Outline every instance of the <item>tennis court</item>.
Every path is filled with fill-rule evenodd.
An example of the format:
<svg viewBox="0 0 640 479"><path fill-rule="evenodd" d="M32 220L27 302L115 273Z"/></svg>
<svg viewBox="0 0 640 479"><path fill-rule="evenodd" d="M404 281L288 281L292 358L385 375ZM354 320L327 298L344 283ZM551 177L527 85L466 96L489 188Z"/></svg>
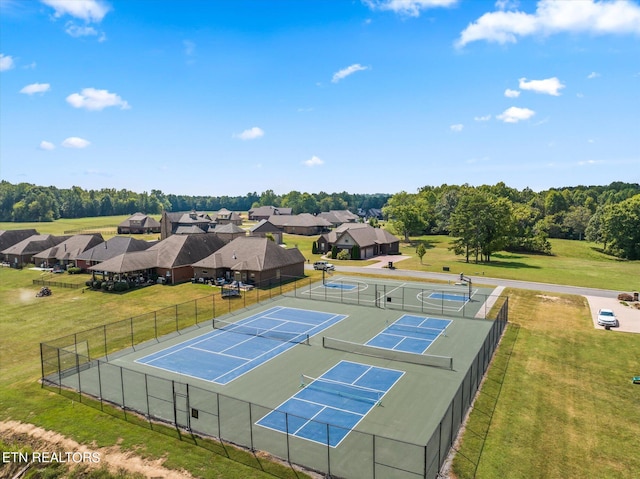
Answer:
<svg viewBox="0 0 640 479"><path fill-rule="evenodd" d="M405 314L365 344L370 346L412 353L421 354L425 352L438 337L442 335L452 320L410 315Z"/></svg>
<svg viewBox="0 0 640 479"><path fill-rule="evenodd" d="M226 384L230 382L298 344L308 344L309 337L320 332L345 318L347 316L316 311L285 307L274 307L233 323L213 320L214 330L139 359L135 362L182 375L206 380L219 384Z"/></svg>
<svg viewBox="0 0 640 479"><path fill-rule="evenodd" d="M301 390L256 423L261 426L297 437L333 447L337 447L358 423L375 407L381 404L382 398L405 373L400 371L347 361L341 361L317 379L305 377L301 378Z"/></svg>
<svg viewBox="0 0 640 479"><path fill-rule="evenodd" d="M73 390L93 399L86 404L117 406L126 418L147 418L152 425L159 421L196 436L211 437L269 454L333 477L356 477L433 478L443 464L506 323L506 302L502 305L500 321L486 320L492 290L483 286L469 302L460 300L470 290L456 285L384 281L358 277L337 279L333 276L328 286L312 280L274 299L260 291L262 302L218 315L209 300L159 311L74 334L41 345L43 381L69 396ZM421 297L435 303L431 309Z"/></svg>
<svg viewBox="0 0 640 479"><path fill-rule="evenodd" d="M296 292L296 296L323 300L374 306L382 308L388 308L411 309L416 312L438 312L442 314L450 314L466 316L476 315L482 308L488 295L493 289L472 287L467 283L454 282L435 284L426 284L379 280L361 279L342 276L335 276L323 283L312 285L307 289L302 289Z"/></svg>

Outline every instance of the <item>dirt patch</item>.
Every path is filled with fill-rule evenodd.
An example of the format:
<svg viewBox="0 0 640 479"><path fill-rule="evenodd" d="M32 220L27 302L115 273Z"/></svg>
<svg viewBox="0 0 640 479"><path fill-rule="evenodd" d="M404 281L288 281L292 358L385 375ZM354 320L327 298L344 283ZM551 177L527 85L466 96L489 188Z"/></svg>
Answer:
<svg viewBox="0 0 640 479"><path fill-rule="evenodd" d="M79 443L58 433L29 424L13 421L2 421L0 425L0 438L6 443L18 444L22 447L27 446L34 452L51 460L51 455L55 453L60 457L70 459L65 461L70 467L80 466L98 469L106 466L113 474L123 470L132 474L139 474L145 477L162 479L192 479L192 475L185 471L177 471L168 469L162 466L164 459L152 460L144 459L131 453L122 451L118 445L104 448L93 448ZM85 460L75 460L81 457Z"/></svg>

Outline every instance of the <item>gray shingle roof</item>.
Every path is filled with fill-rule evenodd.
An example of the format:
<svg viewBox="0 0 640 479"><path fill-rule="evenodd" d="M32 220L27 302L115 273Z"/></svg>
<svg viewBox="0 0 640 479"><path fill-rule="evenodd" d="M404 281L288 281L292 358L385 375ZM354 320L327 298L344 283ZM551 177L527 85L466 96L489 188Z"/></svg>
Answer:
<svg viewBox="0 0 640 479"><path fill-rule="evenodd" d="M282 227L286 226L291 227L329 227L333 225L326 220L308 213L303 213L296 215L273 215L269 218L269 222L276 226Z"/></svg>
<svg viewBox="0 0 640 479"><path fill-rule="evenodd" d="M75 235L54 246L35 254L33 258L41 260L75 260L79 254L105 241L100 233L95 234L81 234Z"/></svg>
<svg viewBox="0 0 640 479"><path fill-rule="evenodd" d="M33 235L17 243L2 251L3 254L20 255L26 255L38 253L58 244L69 238L71 236L56 236L48 234L42 234L40 235Z"/></svg>
<svg viewBox="0 0 640 479"><path fill-rule="evenodd" d="M0 230L0 251L4 250L31 236L38 235L38 232L34 229L20 229L16 230Z"/></svg>
<svg viewBox="0 0 640 479"><path fill-rule="evenodd" d="M224 268L238 270L264 271L300 263L304 263L305 259L301 252L296 248L288 249L282 248L267 238L253 237L238 237L222 248L211 255L193 264L194 267L211 268Z"/></svg>
<svg viewBox="0 0 640 479"><path fill-rule="evenodd" d="M126 252L143 251L150 247L155 243L124 236L115 236L101 244L89 249L78 255L76 259L88 261L104 261Z"/></svg>
<svg viewBox="0 0 640 479"><path fill-rule="evenodd" d="M116 256L88 269L118 273L131 272L159 267L168 269L190 265L209 255L223 246L224 242L212 232L195 235L173 235L153 245L145 251L126 253Z"/></svg>

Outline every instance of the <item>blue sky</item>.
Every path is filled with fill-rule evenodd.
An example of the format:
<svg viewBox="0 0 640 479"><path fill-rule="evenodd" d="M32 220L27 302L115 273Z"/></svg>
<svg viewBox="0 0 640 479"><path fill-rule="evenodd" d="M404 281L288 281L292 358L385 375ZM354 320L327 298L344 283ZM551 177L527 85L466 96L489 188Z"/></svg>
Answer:
<svg viewBox="0 0 640 479"><path fill-rule="evenodd" d="M280 195L290 191L372 193L414 192L423 185L504 183L515 188L543 189L575 185L603 185L615 181L640 182L640 0L487 1L481 0L209 0L0 0L0 178L8 181L90 189L111 188L195 195L239 195L271 189Z"/></svg>

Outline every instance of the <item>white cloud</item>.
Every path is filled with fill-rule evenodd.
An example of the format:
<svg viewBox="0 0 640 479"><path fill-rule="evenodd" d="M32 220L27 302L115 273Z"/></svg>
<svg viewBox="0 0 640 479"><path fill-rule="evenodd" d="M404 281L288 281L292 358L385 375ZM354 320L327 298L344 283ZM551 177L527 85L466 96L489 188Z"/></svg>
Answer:
<svg viewBox="0 0 640 479"><path fill-rule="evenodd" d="M640 5L626 0L599 1L595 0L569 1L539 0L534 14L518 11L506 11L502 10L486 13L465 28L456 43L459 48L471 42L483 40L502 44L509 43L516 43L519 38L535 34L548 35L564 32L602 34L640 34Z"/></svg>
<svg viewBox="0 0 640 479"><path fill-rule="evenodd" d="M20 93L31 95L38 93L44 93L50 90L50 84L46 83L35 83L26 86L21 89Z"/></svg>
<svg viewBox="0 0 640 479"><path fill-rule="evenodd" d="M359 71L368 70L370 67L365 67L359 64L353 64L335 73L332 78L332 83L336 83L348 76L353 74Z"/></svg>
<svg viewBox="0 0 640 479"><path fill-rule="evenodd" d="M497 0L495 3L496 8L500 10L508 10L517 8L519 5L519 1L517 0Z"/></svg>
<svg viewBox="0 0 640 479"><path fill-rule="evenodd" d="M559 90L565 88L565 85L561 83L557 77L552 77L552 78L541 80L533 80L529 81L525 78L519 79L519 88L523 90L529 90L533 91L537 93L541 93L548 94L554 96L560 96Z"/></svg>
<svg viewBox="0 0 640 479"><path fill-rule="evenodd" d="M492 116L490 115L486 115L484 116L478 116L474 117L474 120L477 121L482 121L480 122L488 121L490 120Z"/></svg>
<svg viewBox="0 0 640 479"><path fill-rule="evenodd" d="M14 68L14 61L12 56L8 55L0 54L0 71L5 71Z"/></svg>
<svg viewBox="0 0 640 479"><path fill-rule="evenodd" d="M39 146L39 148L42 150L46 150L48 151L53 150L55 149L55 145L53 143L46 141L42 140Z"/></svg>
<svg viewBox="0 0 640 479"><path fill-rule="evenodd" d="M388 10L398 13L416 17L420 15L420 11L431 8L452 6L459 2L457 0L363 0L371 9Z"/></svg>
<svg viewBox="0 0 640 479"><path fill-rule="evenodd" d="M65 32L71 36L75 38L86 36L97 36L99 33L94 27L90 26L78 26L71 22L67 22Z"/></svg>
<svg viewBox="0 0 640 479"><path fill-rule="evenodd" d="M251 140L263 137L265 133L260 127L254 127L249 129L245 130L239 134L234 134L233 137L243 140Z"/></svg>
<svg viewBox="0 0 640 479"><path fill-rule="evenodd" d="M450 130L454 132L460 132L463 130L464 126L463 124L452 124L454 125L450 125Z"/></svg>
<svg viewBox="0 0 640 479"><path fill-rule="evenodd" d="M324 161L318 157L314 155L309 159L302 163L308 167L312 167L324 165Z"/></svg>
<svg viewBox="0 0 640 479"><path fill-rule="evenodd" d="M57 18L67 15L89 22L99 23L110 10L109 5L100 0L41 0L41 2L51 7L55 10L54 16Z"/></svg>
<svg viewBox="0 0 640 479"><path fill-rule="evenodd" d="M122 109L130 109L130 105L117 94L108 92L107 90L99 90L92 88L85 88L79 93L74 93L68 96L66 100L69 104L76 108L83 108L94 111L98 111L108 107L118 106Z"/></svg>
<svg viewBox="0 0 640 479"><path fill-rule="evenodd" d="M77 137L69 137L62 142L62 146L66 148L83 149L90 145L89 141L85 139Z"/></svg>
<svg viewBox="0 0 640 479"><path fill-rule="evenodd" d="M596 72L592 72L586 77L589 79L591 79L596 78L602 76L598 73Z"/></svg>
<svg viewBox="0 0 640 479"><path fill-rule="evenodd" d="M506 89L504 93L504 96L510 98L516 98L520 96L520 91L516 90L508 89Z"/></svg>
<svg viewBox="0 0 640 479"><path fill-rule="evenodd" d="M526 120L530 118L535 115L534 111L527 108L510 107L501 114L496 117L506 123L516 123L522 120Z"/></svg>
<svg viewBox="0 0 640 479"><path fill-rule="evenodd" d="M579 98L584 98L584 94L580 92L579 92L575 95Z"/></svg>

